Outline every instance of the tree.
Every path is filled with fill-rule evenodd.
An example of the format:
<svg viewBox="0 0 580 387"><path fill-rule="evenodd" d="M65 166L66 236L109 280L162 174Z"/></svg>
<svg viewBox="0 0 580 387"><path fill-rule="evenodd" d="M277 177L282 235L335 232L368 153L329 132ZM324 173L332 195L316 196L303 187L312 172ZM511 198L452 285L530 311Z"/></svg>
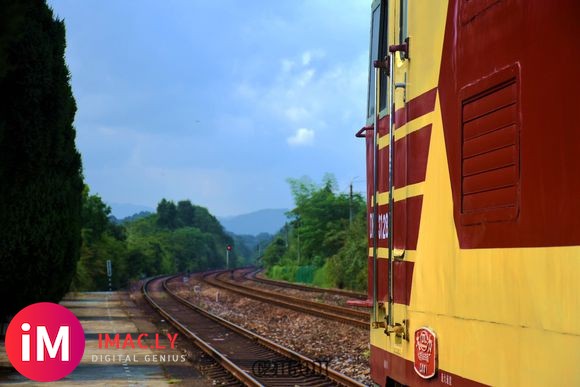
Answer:
<svg viewBox="0 0 580 387"><path fill-rule="evenodd" d="M226 234L216 218L205 208L193 205L189 200L180 201L176 207L173 201L162 199L159 203L157 213L135 218L120 225L115 223L110 214L110 209L98 195L90 195L87 187L84 192L83 203L82 253L73 285L75 290L91 291L108 289L106 270L106 261L111 260L113 267L113 289L125 286L129 280L169 273L205 270L209 268L221 268L225 266L226 246L235 244L232 236ZM230 254L230 263L233 267L239 260L235 249Z"/></svg>
<svg viewBox="0 0 580 387"><path fill-rule="evenodd" d="M0 260L2 267L0 274L0 318L4 318L31 303L41 301L59 301L69 288L80 252L81 206L83 186L80 156L76 149L73 123L76 107L69 81L70 76L64 60L65 44L65 27L63 22L54 19L53 14L43 0L20 1L0 0L0 92Z"/></svg>
<svg viewBox="0 0 580 387"><path fill-rule="evenodd" d="M297 242L300 237L300 255L308 262L316 260L318 264L322 263L321 259L336 254L343 244L348 226L349 206L349 196L345 194L335 194L336 181L333 176L326 174L323 180L323 184L318 187L304 178L300 180L289 179L289 181L296 205L294 209L288 213L295 230L294 234ZM355 205L360 207L362 200L358 195Z"/></svg>
<svg viewBox="0 0 580 387"><path fill-rule="evenodd" d="M266 248L262 257L262 261L266 267L270 267L275 265L279 263L282 257L286 251L286 244L283 238L279 236L274 239L270 245Z"/></svg>
<svg viewBox="0 0 580 387"><path fill-rule="evenodd" d="M356 289L362 289L366 283L366 257L368 253L366 245L366 219L365 202L360 194L353 195L351 203L350 195L336 192L337 188L336 179L327 173L319 187L308 178L288 179L296 206L286 214L290 219L291 230L282 230L265 250L263 262L270 275L287 280L312 282L322 286L350 287ZM351 208L356 220L351 225L349 220ZM290 242L286 246L286 238Z"/></svg>
<svg viewBox="0 0 580 387"><path fill-rule="evenodd" d="M226 234L218 220L205 208L191 204L189 200L179 201L176 207L172 201L164 199L159 202L157 213L149 216L125 223L127 230L127 248L131 255L131 264L125 265L133 278L141 273L161 274L179 271L198 271L210 268L221 268L225 266L227 245L234 245L234 240L232 236ZM235 266L239 260L236 247L230 254L230 266ZM147 261L147 267L137 263L138 258Z"/></svg>
<svg viewBox="0 0 580 387"><path fill-rule="evenodd" d="M157 214L158 216L157 223L160 227L165 228L172 230L177 227L177 209L174 202L163 199L159 203L157 207Z"/></svg>
<svg viewBox="0 0 580 387"><path fill-rule="evenodd" d="M143 251L139 250L131 250L127 252L126 260L126 264L130 271L131 276L134 278L143 278L157 274L156 268L154 268L152 262L149 258Z"/></svg>
<svg viewBox="0 0 580 387"><path fill-rule="evenodd" d="M83 195L82 218L82 243L81 256L73 282L73 289L78 290L108 290L108 280L106 270L107 261L111 260L113 267L113 285L115 289L125 285L128 278L126 257L127 253L125 230L123 226L114 224L110 217L111 210L98 195L90 195L88 186L86 186Z"/></svg>
<svg viewBox="0 0 580 387"><path fill-rule="evenodd" d="M195 208L189 200L178 201L177 208L177 221L179 226L184 227L192 227L195 223Z"/></svg>
<svg viewBox="0 0 580 387"><path fill-rule="evenodd" d="M367 236L367 220L365 211L360 211L349 228L344 244L338 252L329 261L329 271L332 277L335 282L334 286L341 288L346 288L358 290L366 290L367 282L367 259L368 255Z"/></svg>
<svg viewBox="0 0 580 387"><path fill-rule="evenodd" d="M201 230L201 231L210 233L219 234L224 234L223 226L219 222L216 217L211 214L205 207L195 206L195 220L193 225ZM227 242L231 242L231 239Z"/></svg>
<svg viewBox="0 0 580 387"><path fill-rule="evenodd" d="M99 195L89 195L89 187L85 186L83 193L82 220L82 227L85 231L87 238L95 239L98 238L109 228L110 224L109 217L111 213L111 208L105 203L102 200Z"/></svg>

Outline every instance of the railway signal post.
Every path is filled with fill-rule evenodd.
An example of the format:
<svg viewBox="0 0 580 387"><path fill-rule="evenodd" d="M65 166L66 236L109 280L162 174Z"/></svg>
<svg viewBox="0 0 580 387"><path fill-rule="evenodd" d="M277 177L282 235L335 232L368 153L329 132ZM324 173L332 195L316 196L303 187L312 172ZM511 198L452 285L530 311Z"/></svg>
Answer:
<svg viewBox="0 0 580 387"><path fill-rule="evenodd" d="M111 260L107 260L106 263L107 273L109 288L110 293L112 290L112 264Z"/></svg>
<svg viewBox="0 0 580 387"><path fill-rule="evenodd" d="M231 245L227 245L226 250L226 270L229 270L229 256L231 249L232 251L232 247Z"/></svg>

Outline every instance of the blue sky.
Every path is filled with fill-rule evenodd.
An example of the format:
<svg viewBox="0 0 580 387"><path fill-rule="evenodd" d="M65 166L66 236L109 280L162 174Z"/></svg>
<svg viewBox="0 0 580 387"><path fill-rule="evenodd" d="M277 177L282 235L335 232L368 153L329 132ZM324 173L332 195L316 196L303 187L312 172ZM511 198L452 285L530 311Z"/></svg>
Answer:
<svg viewBox="0 0 580 387"><path fill-rule="evenodd" d="M130 203L155 208L161 197L175 200L188 199L221 216L241 214L264 208L292 208L293 202L286 178L308 175L317 182L328 171L336 176L341 190L346 192L349 182L356 176L355 190L364 191L364 144L353 135L365 122L370 0L280 0L276 1L192 0L48 0L57 17L65 19L67 31L67 59L78 109L75 122L78 148L82 154L85 178L91 189L109 203Z"/></svg>

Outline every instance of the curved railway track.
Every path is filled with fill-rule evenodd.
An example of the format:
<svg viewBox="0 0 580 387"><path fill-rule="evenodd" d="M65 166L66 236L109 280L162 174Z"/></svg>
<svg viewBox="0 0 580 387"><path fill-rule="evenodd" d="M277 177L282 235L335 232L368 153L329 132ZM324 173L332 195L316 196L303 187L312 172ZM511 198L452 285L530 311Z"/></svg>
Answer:
<svg viewBox="0 0 580 387"><path fill-rule="evenodd" d="M214 286L234 292L241 295L261 301L291 309L348 324L366 329L370 329L370 313L345 307L316 302L281 294L277 292L271 292L228 281L221 278L224 274L232 273L229 271L206 273L203 277L204 281Z"/></svg>
<svg viewBox="0 0 580 387"><path fill-rule="evenodd" d="M258 274L262 269L258 269L256 270L250 271L245 274L245 279L252 281L285 288L290 288L304 291L322 293L338 295L342 296L351 297L363 300L367 299L367 295L363 293L345 290L335 289L328 289L311 286L284 281L278 280L274 280L258 276Z"/></svg>
<svg viewBox="0 0 580 387"><path fill-rule="evenodd" d="M173 276L149 279L143 286L142 291L148 303L179 331L193 342L215 361L215 364L210 364L211 376L217 378L221 384L242 384L250 386L286 386L290 385L311 386L364 386L355 380L326 367L321 363L308 358L201 309L174 293L168 288L167 283Z"/></svg>

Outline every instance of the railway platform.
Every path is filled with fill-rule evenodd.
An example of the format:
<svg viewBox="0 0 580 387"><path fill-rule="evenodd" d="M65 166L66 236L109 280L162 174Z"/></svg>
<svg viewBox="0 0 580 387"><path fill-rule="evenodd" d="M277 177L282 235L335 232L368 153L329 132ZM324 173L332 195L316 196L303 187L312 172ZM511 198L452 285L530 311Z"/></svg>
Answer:
<svg viewBox="0 0 580 387"><path fill-rule="evenodd" d="M185 358L183 351L177 346L172 350L167 337L162 344L165 348L156 348L155 333L159 333L160 337L166 336L167 332L165 328L157 326L151 322L151 318L135 305L126 292L93 292L89 293L70 293L61 303L78 317L84 329L86 342L84 355L80 364L71 374L55 383L64 386L89 385L128 386L162 386L170 384L201 386L208 384L207 380L197 372ZM12 368L6 355L4 340L0 342L0 385L36 385ZM142 333L147 333L148 337L143 341L146 345L141 347L134 343L134 347L121 348L128 333L135 339ZM119 348L104 348L103 339L105 332L112 338L119 334L120 341ZM101 334L101 345L99 348L99 334Z"/></svg>

